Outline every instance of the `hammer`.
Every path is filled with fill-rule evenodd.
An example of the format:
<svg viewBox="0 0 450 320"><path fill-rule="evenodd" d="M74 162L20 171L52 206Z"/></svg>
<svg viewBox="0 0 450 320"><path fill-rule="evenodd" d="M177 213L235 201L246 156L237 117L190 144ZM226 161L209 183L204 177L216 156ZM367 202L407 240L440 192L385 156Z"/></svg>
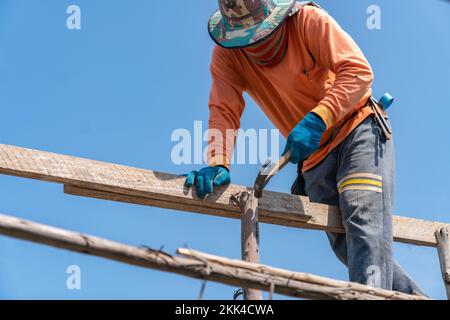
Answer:
<svg viewBox="0 0 450 320"><path fill-rule="evenodd" d="M265 162L256 179L254 187L254 194L256 198L261 199L262 195L264 189L273 177L288 164L291 160L291 155L292 157L291 151L287 151L276 163L272 163L270 159Z"/></svg>
<svg viewBox="0 0 450 320"><path fill-rule="evenodd" d="M271 160L267 160L263 166L256 179L254 187L254 196L259 199L262 197L262 193L264 189L273 177L281 170L290 162L292 156L290 151L287 151L276 163L272 163ZM379 112L378 107L380 107L385 111L392 105L395 99L389 94L385 93L379 101L374 100L376 99L371 98L371 103L374 107L375 115L381 126L386 135L388 140L392 134L392 130L382 114Z"/></svg>

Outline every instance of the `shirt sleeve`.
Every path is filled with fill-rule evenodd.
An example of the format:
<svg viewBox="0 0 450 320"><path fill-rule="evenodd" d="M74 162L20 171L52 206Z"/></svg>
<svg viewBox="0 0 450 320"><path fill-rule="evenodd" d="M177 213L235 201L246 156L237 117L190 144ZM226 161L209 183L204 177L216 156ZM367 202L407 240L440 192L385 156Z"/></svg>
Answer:
<svg viewBox="0 0 450 320"><path fill-rule="evenodd" d="M233 62L227 49L216 46L213 53L210 69L212 78L212 85L210 93L209 107L210 111L208 139L208 149L207 156L209 165L212 166L222 165L227 167L231 164L236 136L237 131L240 127L240 120L245 107L245 103L243 98L244 86L244 82L234 67Z"/></svg>
<svg viewBox="0 0 450 320"><path fill-rule="evenodd" d="M328 128L331 127L356 108L363 98L371 94L371 86L374 78L371 66L358 46L355 42L339 25L334 19L323 10L319 8L311 6L306 6L302 11L302 19L303 23L301 27L302 36L311 54L318 64L331 70L335 75L335 80L332 86L325 96L319 103L318 107L312 110L322 117Z"/></svg>

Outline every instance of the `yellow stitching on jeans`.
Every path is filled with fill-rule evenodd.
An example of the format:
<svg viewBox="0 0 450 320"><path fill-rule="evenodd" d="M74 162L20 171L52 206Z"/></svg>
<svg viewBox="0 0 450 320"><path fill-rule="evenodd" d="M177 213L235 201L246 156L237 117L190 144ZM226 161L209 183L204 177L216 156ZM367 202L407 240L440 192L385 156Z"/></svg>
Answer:
<svg viewBox="0 0 450 320"><path fill-rule="evenodd" d="M382 189L377 187L363 186L364 185L359 186L353 185L348 186L344 187L338 190L340 194L346 191L352 190L367 191L371 191L379 193L382 193Z"/></svg>

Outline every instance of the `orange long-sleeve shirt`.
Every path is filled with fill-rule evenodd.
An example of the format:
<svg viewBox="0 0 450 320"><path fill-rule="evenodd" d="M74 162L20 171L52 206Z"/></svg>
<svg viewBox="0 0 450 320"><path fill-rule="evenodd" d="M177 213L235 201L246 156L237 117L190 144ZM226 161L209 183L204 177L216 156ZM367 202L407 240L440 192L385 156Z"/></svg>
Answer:
<svg viewBox="0 0 450 320"><path fill-rule="evenodd" d="M371 94L373 75L370 65L357 45L347 33L323 10L312 6L305 6L295 15L287 19L285 23L288 30L288 50L286 56L278 65L271 67L263 67L250 60L242 49L226 49L216 46L213 53L211 64L212 85L210 97L210 117L209 126L212 132L220 132L224 138L219 140L216 135L211 133L208 154L208 164L213 165L227 165L231 163L235 140L233 135L225 135L227 131L239 129L241 116L245 106L243 95L244 90L250 95L281 133L286 137L304 116L312 110L321 116L327 125L327 130L322 139L322 143L327 142L340 126L340 130L331 142L325 145L304 162L303 171L307 171L319 163L339 144L348 136L350 132L372 113L371 108L362 108Z"/></svg>

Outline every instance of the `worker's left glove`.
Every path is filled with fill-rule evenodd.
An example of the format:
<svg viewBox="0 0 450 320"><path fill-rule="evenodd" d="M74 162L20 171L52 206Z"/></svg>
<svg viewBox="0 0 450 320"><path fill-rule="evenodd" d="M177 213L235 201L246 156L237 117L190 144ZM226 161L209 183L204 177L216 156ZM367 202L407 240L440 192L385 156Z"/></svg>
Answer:
<svg viewBox="0 0 450 320"><path fill-rule="evenodd" d="M297 164L302 161L306 160L309 156L319 149L322 136L326 129L326 125L320 116L310 111L304 118L293 130L290 134L287 140L287 144L284 153L291 151L292 155L291 160L292 164Z"/></svg>
<svg viewBox="0 0 450 320"><path fill-rule="evenodd" d="M207 195L213 193L213 186L218 187L227 184L229 184L231 180L229 171L225 167L219 166L213 167L209 166L211 167L206 167L197 172L198 171L191 171L187 176L185 181L185 185L189 187L193 186L195 182L197 189L197 195L200 199L204 199Z"/></svg>

